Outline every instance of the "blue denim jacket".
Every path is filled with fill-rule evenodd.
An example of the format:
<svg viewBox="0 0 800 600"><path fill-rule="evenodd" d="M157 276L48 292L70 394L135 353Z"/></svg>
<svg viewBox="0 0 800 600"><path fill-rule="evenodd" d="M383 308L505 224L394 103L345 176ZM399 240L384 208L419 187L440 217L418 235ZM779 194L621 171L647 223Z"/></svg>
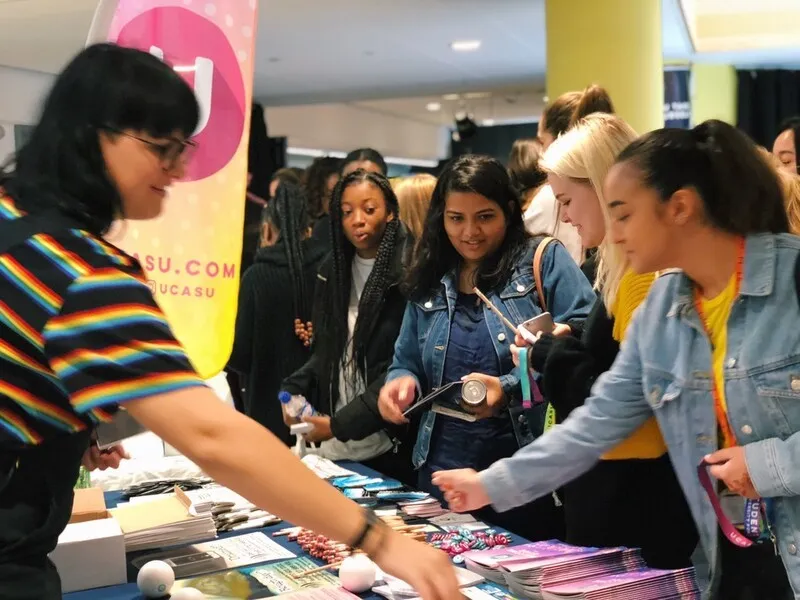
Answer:
<svg viewBox="0 0 800 600"><path fill-rule="evenodd" d="M711 566L712 582L718 575L718 523L696 472L704 456L718 449L717 425L712 400L711 347L693 303L692 284L682 272L659 277L634 319L613 367L598 379L586 404L573 412L566 421L515 454L484 471L480 476L495 508L503 511L548 493L591 468L603 453L631 435L652 413L656 415L678 477L698 526L701 544ZM774 528L780 553L796 596L800 598L800 347L800 310L794 275L800 249L800 237L785 235L757 235L748 237L740 295L732 307L728 323L725 387L729 421L745 451L749 475L761 497L774 499ZM658 525L669 535L669 522Z"/></svg>
<svg viewBox="0 0 800 600"><path fill-rule="evenodd" d="M426 394L441 384L451 325L458 293L457 273L454 269L443 276L440 288L422 301L408 303L395 348L394 360L387 375L386 382L408 375L415 377L419 391ZM553 243L546 250L542 259L542 282L546 297L546 304L556 322L585 319L595 300L595 295L588 281L569 254L561 244ZM535 239L520 260L504 289L490 291L487 296L512 323L519 324L542 312L536 294L532 263L536 245ZM514 340L513 334L493 312L484 306L484 315L491 332L500 367L502 387L508 398L518 398L519 378L511 358L510 347ZM415 468L421 467L427 459L435 418L434 412L427 412L422 418L412 459ZM532 441L531 428L517 401L510 409L517 438L524 443Z"/></svg>

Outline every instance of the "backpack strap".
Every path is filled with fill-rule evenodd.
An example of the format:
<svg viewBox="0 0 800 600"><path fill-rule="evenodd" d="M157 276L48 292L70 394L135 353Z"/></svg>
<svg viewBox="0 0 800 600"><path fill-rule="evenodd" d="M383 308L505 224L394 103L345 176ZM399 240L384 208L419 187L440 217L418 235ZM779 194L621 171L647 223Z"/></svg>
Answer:
<svg viewBox="0 0 800 600"><path fill-rule="evenodd" d="M72 229L86 229L86 224L57 210L49 210L39 213L31 214L12 220L0 223L0 255L4 254L38 234L53 234Z"/></svg>
<svg viewBox="0 0 800 600"><path fill-rule="evenodd" d="M542 239L537 246L533 258L533 273L540 306L543 312L547 312L546 298L544 292L541 269L541 265L544 253L547 248L552 242L557 242L556 238L548 236Z"/></svg>

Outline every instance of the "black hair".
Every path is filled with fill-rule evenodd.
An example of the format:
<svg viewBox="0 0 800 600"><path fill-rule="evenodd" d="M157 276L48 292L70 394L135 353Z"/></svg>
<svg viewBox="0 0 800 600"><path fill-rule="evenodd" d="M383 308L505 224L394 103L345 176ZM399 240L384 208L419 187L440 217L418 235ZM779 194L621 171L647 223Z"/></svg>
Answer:
<svg viewBox="0 0 800 600"><path fill-rule="evenodd" d="M124 217L121 196L108 175L100 145L99 134L104 131L111 135L122 130L133 130L157 138L171 137L178 131L187 139L195 130L199 117L199 107L193 90L170 66L146 52L105 43L89 46L76 56L59 75L44 102L38 122L29 139L0 173L0 184L23 210L33 213L56 208L86 223L87 229L98 235L105 234L115 218Z"/></svg>
<svg viewBox="0 0 800 600"><path fill-rule="evenodd" d="M581 119L596 112L614 114L614 107L609 94L603 87L593 83L581 92L575 91L563 94L547 105L543 113L545 129L555 138L569 130Z"/></svg>
<svg viewBox="0 0 800 600"><path fill-rule="evenodd" d="M388 175L388 168L384 158L380 152L371 148L362 148L351 151L344 159L341 164L341 168L343 171L345 167L351 163L356 162L371 162L377 165L384 176Z"/></svg>
<svg viewBox="0 0 800 600"><path fill-rule="evenodd" d="M262 222L268 223L279 231L279 239L278 244L282 246L286 254L292 287L293 300L296 318L305 324L310 318L312 299L305 285L304 269L302 242L308 231L308 225L307 204L305 196L301 188L291 183L280 183L276 195L264 208L262 212Z"/></svg>
<svg viewBox="0 0 800 600"><path fill-rule="evenodd" d="M509 279L522 254L526 249L529 238L523 223L519 196L513 186L507 171L499 161L488 156L474 155L464 155L448 163L440 175L433 193L422 233L411 268L407 272L404 289L411 299L420 300L437 288L442 277L449 271L459 266L462 259L449 240L444 225L444 215L447 196L453 192L475 193L485 197L500 207L506 219L506 232L500 247L491 255L483 259L476 272L475 285L485 291L496 289Z"/></svg>
<svg viewBox="0 0 800 600"><path fill-rule="evenodd" d="M800 173L800 117L796 116L790 117L780 123L777 136L787 130L792 130L794 135L794 145L796 160L796 169L799 175Z"/></svg>
<svg viewBox="0 0 800 600"><path fill-rule="evenodd" d="M310 217L315 219L321 216L325 211L325 201L328 193L327 188L327 184L328 180L331 176L339 173L341 168L341 160L333 157L327 156L316 158L308 168L305 175L305 187L308 199Z"/></svg>
<svg viewBox="0 0 800 600"><path fill-rule="evenodd" d="M304 172L303 170L295 167L283 167L273 173L270 179L270 183L271 183L277 180L281 183L289 183L297 185L301 185L302 183Z"/></svg>
<svg viewBox="0 0 800 600"><path fill-rule="evenodd" d="M775 171L766 161L752 140L733 126L718 120L708 120L690 130L666 128L650 132L634 141L619 154L616 163L630 163L641 172L644 185L656 191L662 201L667 201L677 191L684 188L694 188L702 200L706 216L713 226L728 233L740 235L762 232L782 233L790 231L781 185Z"/></svg>
<svg viewBox="0 0 800 600"><path fill-rule="evenodd" d="M341 366L350 369L353 365L366 381L365 360L366 337L379 313L382 304L381 299L392 282L391 277L397 253L403 251L399 238L402 226L399 219L399 206L397 198L388 180L383 175L359 169L340 180L333 191L330 208L330 231L332 243L332 264L331 275L328 285L333 291L332 305L326 315L323 338L327 348L325 354L329 362L329 373L334 374ZM388 213L395 216L386 226L376 257L374 265L366 282L359 301L357 319L353 334L353 351L348 364L344 362L349 333L348 326L348 314L352 281L351 265L356 249L345 237L342 221L342 197L347 188L367 181L379 189L384 199Z"/></svg>

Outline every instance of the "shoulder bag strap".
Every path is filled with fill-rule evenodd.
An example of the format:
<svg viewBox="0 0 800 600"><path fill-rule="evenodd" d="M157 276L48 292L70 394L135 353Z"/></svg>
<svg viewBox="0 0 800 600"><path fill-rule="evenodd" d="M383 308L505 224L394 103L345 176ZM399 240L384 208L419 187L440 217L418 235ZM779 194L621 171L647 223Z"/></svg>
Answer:
<svg viewBox="0 0 800 600"><path fill-rule="evenodd" d="M551 237L545 237L537 246L533 260L533 273L541 310L544 312L548 311L543 285L541 269L541 265L544 253L550 243L555 242L557 238Z"/></svg>

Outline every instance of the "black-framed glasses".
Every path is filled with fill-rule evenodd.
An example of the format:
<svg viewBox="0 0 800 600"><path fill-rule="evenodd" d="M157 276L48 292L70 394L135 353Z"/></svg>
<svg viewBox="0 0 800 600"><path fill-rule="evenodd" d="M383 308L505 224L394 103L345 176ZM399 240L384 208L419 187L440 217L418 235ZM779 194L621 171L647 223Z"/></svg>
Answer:
<svg viewBox="0 0 800 600"><path fill-rule="evenodd" d="M124 131L109 128L109 130L138 141L146 145L148 149L156 155L161 163L165 165L167 169L172 169L176 167L179 161L183 161L184 164L188 164L197 148L197 143L193 140L183 140L171 137L166 139L166 141L154 141L146 139Z"/></svg>

